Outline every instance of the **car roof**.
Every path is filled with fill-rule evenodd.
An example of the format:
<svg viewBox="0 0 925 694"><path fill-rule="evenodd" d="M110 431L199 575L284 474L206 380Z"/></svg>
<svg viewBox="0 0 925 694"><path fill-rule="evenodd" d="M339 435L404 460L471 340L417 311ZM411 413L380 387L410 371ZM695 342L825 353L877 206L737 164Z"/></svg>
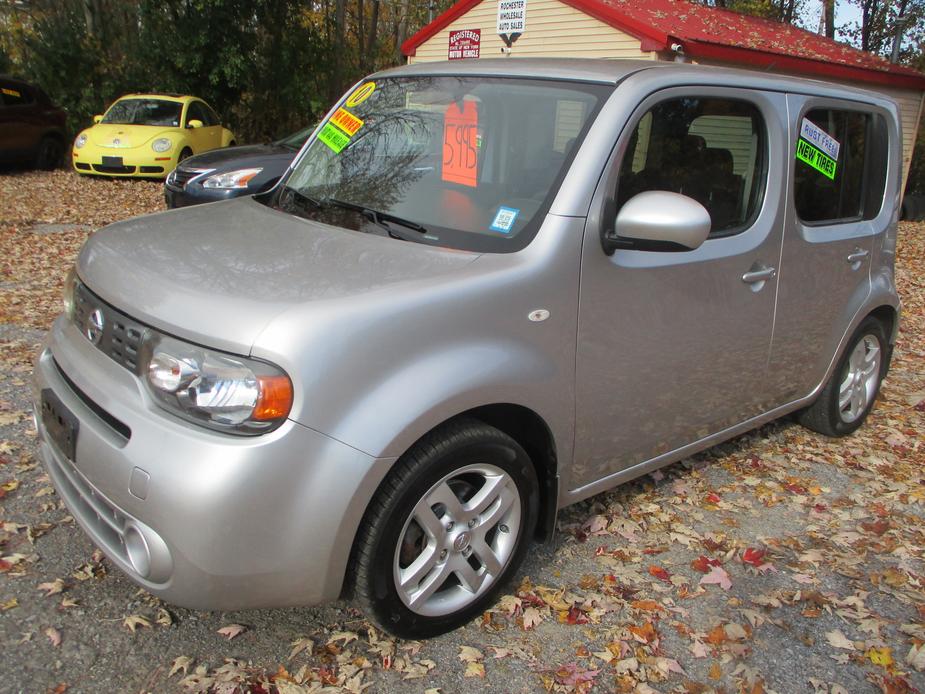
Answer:
<svg viewBox="0 0 925 694"><path fill-rule="evenodd" d="M492 58L488 59L420 62L376 72L375 77L463 75L468 76L525 78L589 82L615 85L634 73L645 71L656 71L660 74L670 70L687 72L688 79L695 79L699 76L707 78L712 82L718 78L729 81L729 85L775 91L820 94L871 101L889 100L882 93L824 81L743 69L684 63L630 59L545 58Z"/></svg>
<svg viewBox="0 0 925 694"><path fill-rule="evenodd" d="M182 103L193 100L203 100L198 97L173 93L145 92L147 93L131 93L120 96L119 99L130 98L152 98L176 101Z"/></svg>

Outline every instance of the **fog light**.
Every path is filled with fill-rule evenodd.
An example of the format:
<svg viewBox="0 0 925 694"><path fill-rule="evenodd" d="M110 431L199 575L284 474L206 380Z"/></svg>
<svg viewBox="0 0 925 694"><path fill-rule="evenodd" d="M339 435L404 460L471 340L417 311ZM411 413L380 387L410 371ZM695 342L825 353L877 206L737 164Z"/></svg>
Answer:
<svg viewBox="0 0 925 694"><path fill-rule="evenodd" d="M124 536L124 541L130 564L137 574L143 578L148 578L151 571L151 557L147 542L142 533L134 526L129 526L126 530Z"/></svg>

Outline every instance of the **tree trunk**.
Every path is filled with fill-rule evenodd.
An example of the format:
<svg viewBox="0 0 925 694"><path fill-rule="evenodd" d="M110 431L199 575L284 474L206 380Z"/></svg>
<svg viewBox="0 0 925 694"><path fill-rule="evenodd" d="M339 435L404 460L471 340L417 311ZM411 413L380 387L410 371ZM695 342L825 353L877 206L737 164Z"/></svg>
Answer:
<svg viewBox="0 0 925 694"><path fill-rule="evenodd" d="M344 71L345 31L346 0L335 0L334 25L334 33L332 46L333 54L333 67L331 77L329 97L332 101L338 98L343 91Z"/></svg>
<svg viewBox="0 0 925 694"><path fill-rule="evenodd" d="M823 7L825 34L826 38L835 39L835 0L823 0Z"/></svg>

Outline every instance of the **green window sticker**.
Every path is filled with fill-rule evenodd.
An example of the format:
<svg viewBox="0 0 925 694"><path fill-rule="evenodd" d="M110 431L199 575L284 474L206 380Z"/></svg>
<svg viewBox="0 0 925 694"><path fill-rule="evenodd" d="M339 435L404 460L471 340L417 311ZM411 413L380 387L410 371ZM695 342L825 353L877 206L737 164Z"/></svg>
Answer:
<svg viewBox="0 0 925 694"><path fill-rule="evenodd" d="M318 139L320 140L336 153L340 153L350 142L350 137L342 132L329 122L323 128L318 135Z"/></svg>
<svg viewBox="0 0 925 694"><path fill-rule="evenodd" d="M796 152L796 158L804 162L813 168L822 173L830 179L834 180L836 171L836 161L808 142L800 138L797 143Z"/></svg>

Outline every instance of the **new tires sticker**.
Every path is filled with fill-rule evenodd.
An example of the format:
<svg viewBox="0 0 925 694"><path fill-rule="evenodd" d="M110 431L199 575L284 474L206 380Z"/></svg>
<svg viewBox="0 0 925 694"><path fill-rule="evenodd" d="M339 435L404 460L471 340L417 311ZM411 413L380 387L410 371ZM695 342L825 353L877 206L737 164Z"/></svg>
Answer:
<svg viewBox="0 0 925 694"><path fill-rule="evenodd" d="M797 142L796 153L796 158L804 162L830 179L834 180L837 166L837 160L840 149L840 143L810 121L804 117L801 124L800 137Z"/></svg>

